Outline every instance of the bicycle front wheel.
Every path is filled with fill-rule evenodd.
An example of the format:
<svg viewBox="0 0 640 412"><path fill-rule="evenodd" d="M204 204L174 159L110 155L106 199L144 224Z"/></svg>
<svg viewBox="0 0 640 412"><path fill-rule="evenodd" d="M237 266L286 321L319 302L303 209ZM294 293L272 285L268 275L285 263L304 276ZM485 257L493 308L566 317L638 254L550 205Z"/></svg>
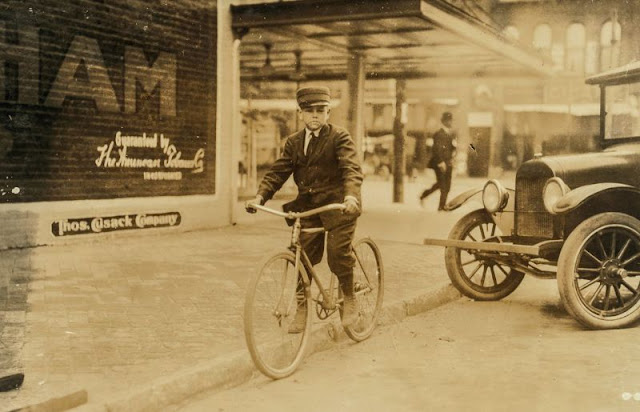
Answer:
<svg viewBox="0 0 640 412"><path fill-rule="evenodd" d="M302 281L302 275L295 273L295 256L291 253L280 253L268 259L259 272L252 279L247 290L244 313L245 338L251 356L257 368L270 378L279 379L291 375L302 361L311 326L310 294L296 285ZM305 269L300 266L299 272Z"/></svg>
<svg viewBox="0 0 640 412"><path fill-rule="evenodd" d="M358 321L345 329L346 334L352 339L359 342L368 338L372 333L376 325L379 314L382 307L384 286L384 273L381 255L377 246L370 237L357 240L353 245L353 250L356 260L354 271L354 288L356 295L358 310Z"/></svg>

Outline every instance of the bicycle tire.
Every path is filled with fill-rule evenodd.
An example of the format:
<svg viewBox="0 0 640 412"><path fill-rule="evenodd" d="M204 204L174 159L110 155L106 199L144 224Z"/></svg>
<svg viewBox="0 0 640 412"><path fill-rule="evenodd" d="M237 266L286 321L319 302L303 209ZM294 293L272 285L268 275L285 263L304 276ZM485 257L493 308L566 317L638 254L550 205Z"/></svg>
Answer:
<svg viewBox="0 0 640 412"><path fill-rule="evenodd" d="M352 325L344 328L346 334L353 340L357 342L363 341L371 335L377 324L377 320L381 310L382 306L384 291L384 271L381 254L378 247L372 239L368 238L362 238L353 243L352 248L356 257L356 264L354 270L354 287L356 290L356 295L358 307L358 321ZM342 318L343 313L341 307L340 314Z"/></svg>
<svg viewBox="0 0 640 412"><path fill-rule="evenodd" d="M244 319L245 340L253 362L262 373L273 379L279 379L289 376L296 370L303 358L311 330L312 316L310 294L306 287L301 307L306 307L306 315L301 333L290 333L289 329L299 307L296 301L296 287L299 277L294 273L295 258L292 252L285 252L272 255L262 266L261 270L254 275L249 284L245 300ZM299 271L305 271L300 264Z"/></svg>

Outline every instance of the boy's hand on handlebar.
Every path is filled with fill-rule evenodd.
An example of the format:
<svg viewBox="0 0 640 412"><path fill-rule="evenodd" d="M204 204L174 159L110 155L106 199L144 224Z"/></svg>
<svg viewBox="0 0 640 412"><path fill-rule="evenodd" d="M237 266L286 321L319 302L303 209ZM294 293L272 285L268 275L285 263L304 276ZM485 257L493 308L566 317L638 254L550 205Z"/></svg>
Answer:
<svg viewBox="0 0 640 412"><path fill-rule="evenodd" d="M251 206L255 204L258 205L263 205L264 200L262 196L258 195L253 199L245 202L245 208L246 212L251 213L256 213L257 209Z"/></svg>
<svg viewBox="0 0 640 412"><path fill-rule="evenodd" d="M351 196L347 196L345 199L343 205L344 203L345 208L342 213L349 214L354 214L358 213L359 209L359 205L357 200L356 198Z"/></svg>

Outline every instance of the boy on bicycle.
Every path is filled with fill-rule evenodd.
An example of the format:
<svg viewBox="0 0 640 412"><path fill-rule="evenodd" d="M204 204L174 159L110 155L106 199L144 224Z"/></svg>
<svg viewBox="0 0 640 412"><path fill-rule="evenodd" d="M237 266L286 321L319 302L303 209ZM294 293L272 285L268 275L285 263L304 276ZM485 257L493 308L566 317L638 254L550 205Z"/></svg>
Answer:
<svg viewBox="0 0 640 412"><path fill-rule="evenodd" d="M350 250L354 236L357 218L360 214L362 174L355 145L349 133L341 127L328 123L330 108L330 93L327 87L307 87L297 90L298 114L305 128L287 137L281 157L272 165L260 184L256 198L248 202L263 205L277 192L292 174L298 189L298 198L282 206L284 211L301 212L332 203L344 203L344 211L330 211L301 220L302 227L325 227L326 233L301 233L300 241L312 264L316 265L322 259L326 235L328 264L331 270L338 278L344 297L342 322L347 327L358 320L357 306L354 292L353 271L355 260ZM298 310L290 329L291 334L300 332L306 316L306 305L303 310ZM256 213L256 209L246 206L247 212Z"/></svg>

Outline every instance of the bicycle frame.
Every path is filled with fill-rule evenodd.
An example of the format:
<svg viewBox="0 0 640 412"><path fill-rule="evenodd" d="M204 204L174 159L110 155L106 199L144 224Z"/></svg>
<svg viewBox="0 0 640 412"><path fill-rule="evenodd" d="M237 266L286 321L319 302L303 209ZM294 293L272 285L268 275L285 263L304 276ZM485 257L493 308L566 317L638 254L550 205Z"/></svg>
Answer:
<svg viewBox="0 0 640 412"><path fill-rule="evenodd" d="M325 228L302 228L300 218L297 218L293 226L291 241L289 248L295 255L295 260L294 273L302 273L303 280L305 285L306 293L311 293L310 289L312 282L315 282L323 298L320 303L323 309L329 311L335 311L340 300L334 300L334 295L333 293L335 281L335 276L331 275L329 289L325 289L322 283L314 270L309 258L301 244L299 238L301 233L317 233L324 232ZM299 271L299 264L302 264L305 270Z"/></svg>
<svg viewBox="0 0 640 412"><path fill-rule="evenodd" d="M300 220L297 218L293 226L291 241L289 248L295 255L295 260L294 273L299 273L299 264L303 265L305 269L302 274L303 280L305 284L305 289L308 289L307 293L310 293L311 281L315 282L323 298L320 302L318 298L315 302L320 304L323 310L327 311L326 316L328 317L338 309L338 304L342 303L342 299L335 300L334 288L336 277L332 274L328 290L325 289L319 278L316 274L310 261L299 240L300 233L315 233L324 232L325 228L302 228ZM367 286L371 284L368 273L365 271L359 255L353 249L352 251L359 266L360 266L367 282ZM356 295L365 293L371 290L370 286L359 290L356 285Z"/></svg>
<svg viewBox="0 0 640 412"><path fill-rule="evenodd" d="M250 207L267 212L271 214L289 219L294 220L290 244L288 248L295 254L295 260L294 273L302 273L306 293L310 295L311 282L315 282L322 296L322 301L317 303L321 305L323 310L328 311L327 316L334 312L338 309L341 299L334 299L333 291L336 278L332 274L330 282L329 289L325 289L319 278L316 274L310 261L299 240L301 233L318 233L326 231L323 227L309 228L302 228L301 219L307 217L327 211L334 210L344 210L345 206L341 204L330 204L304 212L281 212L259 205L253 204L249 204ZM356 290L356 295L364 293L372 289L368 287L361 290ZM369 285L370 283L369 274L362 270ZM362 267L359 256L354 252L358 264ZM300 272L300 264L302 264L305 270Z"/></svg>
<svg viewBox="0 0 640 412"><path fill-rule="evenodd" d="M354 254L355 260L353 291L358 298L354 308L356 319L351 319L350 307L345 309L338 277L331 273L329 287L325 288L321 279L316 272L300 240L303 233L313 236L325 236L323 227L307 228L303 218L330 210L344 210L345 206L341 204L332 204L300 213L286 213L253 204L246 204L247 211L254 212L258 209L293 221L290 242L285 252L276 253L269 257L259 271L253 275L247 290L244 309L245 336L250 354L257 368L268 377L279 379L291 375L302 361L313 327L313 307L319 320L325 320L339 310L345 334L357 343L370 337L376 326L382 303L384 286L384 274L379 248L370 238L363 238L353 241L350 253ZM315 296L311 296L311 288L314 281L320 291ZM272 341L266 341L271 334L277 335Z"/></svg>
<svg viewBox="0 0 640 412"><path fill-rule="evenodd" d="M331 210L344 210L345 206L342 204L330 204L304 212L280 212L260 205L252 204L247 205L257 210L261 210L288 219L294 220L289 248L295 255L295 262L294 273L299 273L300 264L302 264L305 270L301 270L306 292L310 294L310 289L312 281L316 283L323 297L322 306L324 310L335 310L339 300L334 301L333 294L328 294L322 284L315 272L311 263L299 240L300 233L315 233L324 232L325 228L302 228L301 219L307 217ZM329 290L333 290L335 278L332 276Z"/></svg>

